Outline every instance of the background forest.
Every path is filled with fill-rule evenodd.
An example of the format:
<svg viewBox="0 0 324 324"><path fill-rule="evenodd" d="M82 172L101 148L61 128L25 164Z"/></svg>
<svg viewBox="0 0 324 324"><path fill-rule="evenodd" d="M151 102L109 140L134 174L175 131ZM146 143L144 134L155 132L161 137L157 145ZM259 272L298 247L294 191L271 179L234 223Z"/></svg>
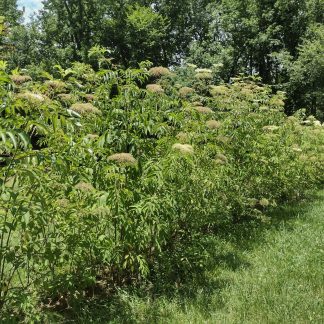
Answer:
<svg viewBox="0 0 324 324"><path fill-rule="evenodd" d="M300 203L312 199L324 183L324 0L215 1L195 0L172 1L44 0L42 10L26 24L15 0L0 0L0 322L51 323L125 323L170 322L271 323L322 322L322 312L323 200L314 204L313 212L303 213ZM194 313L190 313L188 295L195 301Z"/></svg>
<svg viewBox="0 0 324 324"><path fill-rule="evenodd" d="M287 91L286 112L290 113L304 107L310 113L323 120L324 101L323 97L324 81L324 26L324 0L261 0L257 1L227 0L220 1L202 0L185 0L181 1L165 0L158 1L124 0L45 0L43 8L27 25L23 23L22 14L17 8L17 0L0 0L0 15L4 16L6 32L0 41L2 59L8 60L11 67L21 67L32 66L36 69L51 69L57 63L66 68L74 61L92 62L93 58L88 56L89 49L98 44L108 50L112 63L126 67L135 67L140 61L149 60L155 65L176 66L186 61L208 69L214 64L218 64L220 68L219 77L226 82L240 73L252 75L259 74L264 83L272 85L273 89Z"/></svg>

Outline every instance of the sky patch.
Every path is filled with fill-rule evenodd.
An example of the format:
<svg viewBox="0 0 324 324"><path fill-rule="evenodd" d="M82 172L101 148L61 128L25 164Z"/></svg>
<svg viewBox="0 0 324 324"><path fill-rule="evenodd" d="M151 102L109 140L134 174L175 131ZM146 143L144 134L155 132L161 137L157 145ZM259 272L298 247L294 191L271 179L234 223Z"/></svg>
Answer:
<svg viewBox="0 0 324 324"><path fill-rule="evenodd" d="M42 0L19 0L18 2L18 6L21 10L24 6L25 10L24 17L26 22L30 21L30 16L32 15L42 8Z"/></svg>

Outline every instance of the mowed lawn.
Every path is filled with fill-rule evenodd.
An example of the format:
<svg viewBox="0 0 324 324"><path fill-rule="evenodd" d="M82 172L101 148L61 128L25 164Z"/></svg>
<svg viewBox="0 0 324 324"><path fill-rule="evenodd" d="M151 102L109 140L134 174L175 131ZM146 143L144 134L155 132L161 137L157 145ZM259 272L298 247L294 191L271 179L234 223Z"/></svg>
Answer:
<svg viewBox="0 0 324 324"><path fill-rule="evenodd" d="M129 293L121 292L116 299L109 301L99 300L82 307L71 316L70 314L68 321L82 323L221 323L324 323L324 190L315 199L297 206L283 207L276 210L271 223L263 225L257 224L247 226L219 235L209 248L214 250L214 256L207 272L169 294L165 293L154 297L137 297Z"/></svg>

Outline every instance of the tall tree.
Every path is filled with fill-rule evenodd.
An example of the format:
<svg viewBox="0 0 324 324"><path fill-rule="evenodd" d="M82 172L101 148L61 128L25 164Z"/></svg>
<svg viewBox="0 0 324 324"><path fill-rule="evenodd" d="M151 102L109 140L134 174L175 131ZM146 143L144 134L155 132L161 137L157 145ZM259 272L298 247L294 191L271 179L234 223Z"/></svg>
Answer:
<svg viewBox="0 0 324 324"><path fill-rule="evenodd" d="M66 56L73 60L81 59L85 60L87 56L87 52L96 41L96 37L102 26L102 19L105 13L106 1L100 0L45 0L39 19L40 27L44 35L43 40L44 46L56 48L55 53L64 51Z"/></svg>
<svg viewBox="0 0 324 324"><path fill-rule="evenodd" d="M18 11L17 0L0 0L0 16L4 16L7 23L8 23L12 26L17 25L21 22L22 16L22 12L23 11L19 10Z"/></svg>
<svg viewBox="0 0 324 324"><path fill-rule="evenodd" d="M148 59L156 64L160 63L168 64L166 57L167 45L167 29L169 22L165 17L157 12L152 5L146 5L141 1L118 1L114 1L111 5L107 7L107 12L104 19L103 31L99 42L110 49L114 58L125 65L134 64L140 61Z"/></svg>
<svg viewBox="0 0 324 324"><path fill-rule="evenodd" d="M259 73L265 83L271 83L276 82L277 77L274 73L276 70L276 61L272 54L284 51L296 59L298 45L306 30L310 23L310 17L309 0L261 0L257 1L249 0L224 0L221 2L213 2L207 7L209 13L212 12L209 21L209 31L201 43L203 47L203 51L199 49L199 44L193 47L194 51L209 53L208 52L217 50L215 54L218 59L225 60L225 64L228 71L227 75L231 76L241 72L252 74ZM318 5L313 3L313 7L318 7ZM199 60L199 55L193 53ZM206 11L206 17L209 17ZM315 2L318 0L311 0Z"/></svg>
<svg viewBox="0 0 324 324"><path fill-rule="evenodd" d="M44 35L42 42L46 48L54 48L54 55L59 58L58 52L63 53L68 60L87 60L87 52L93 45L97 44L109 48L114 58L125 65L134 63L140 60L148 59L158 62L162 62L163 52L163 47L166 37L166 29L168 22L165 18L154 10L152 6L144 6L142 1L119 0L115 1L111 0L46 0L39 19L40 25Z"/></svg>
<svg viewBox="0 0 324 324"><path fill-rule="evenodd" d="M9 60L13 53L15 49L14 45L10 38L11 33L13 28L21 23L22 17L22 11L18 10L17 4L17 0L0 0L0 30L1 28L0 37L0 59Z"/></svg>
<svg viewBox="0 0 324 324"><path fill-rule="evenodd" d="M300 108L306 108L310 114L314 115L324 121L324 24L314 24L309 29L302 43L298 48L298 59L292 63L288 69L289 71L289 81L286 87L289 96L288 109L292 112Z"/></svg>

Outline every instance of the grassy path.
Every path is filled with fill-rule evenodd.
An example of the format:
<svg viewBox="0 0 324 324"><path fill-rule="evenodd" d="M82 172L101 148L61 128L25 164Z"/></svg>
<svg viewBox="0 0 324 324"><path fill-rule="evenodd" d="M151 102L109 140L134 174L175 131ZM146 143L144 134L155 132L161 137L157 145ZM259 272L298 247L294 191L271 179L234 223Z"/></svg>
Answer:
<svg viewBox="0 0 324 324"><path fill-rule="evenodd" d="M314 202L300 206L282 208L273 215L274 220L271 225L245 227L220 236L213 244L212 248L215 256L205 276L192 282L171 297L161 296L154 300L135 297L121 292L117 303L99 303L95 311L85 308L71 322L86 323L241 323L324 323L324 191L321 191Z"/></svg>

